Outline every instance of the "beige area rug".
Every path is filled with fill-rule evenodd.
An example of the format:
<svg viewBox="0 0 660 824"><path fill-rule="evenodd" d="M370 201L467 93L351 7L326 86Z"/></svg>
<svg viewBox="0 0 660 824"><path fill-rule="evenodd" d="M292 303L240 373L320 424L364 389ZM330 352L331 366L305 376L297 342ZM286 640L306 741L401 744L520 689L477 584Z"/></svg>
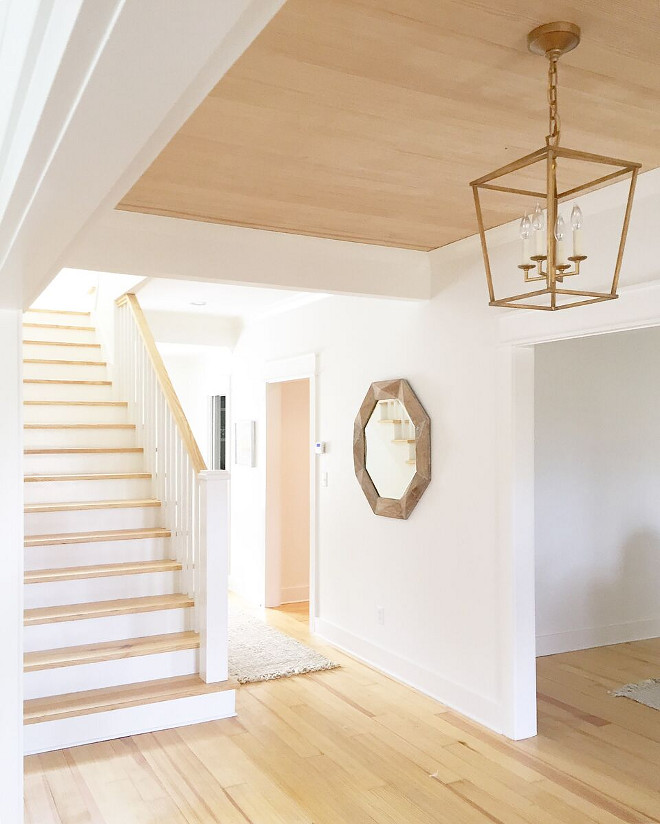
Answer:
<svg viewBox="0 0 660 824"><path fill-rule="evenodd" d="M340 666L312 649L268 625L248 612L232 605L230 609L229 626L229 675L242 684L268 680L311 672L332 669Z"/></svg>
<svg viewBox="0 0 660 824"><path fill-rule="evenodd" d="M612 692L612 695L619 697L626 697L645 705L655 709L660 710L660 678L654 678L645 680L641 682L628 684L617 690Z"/></svg>

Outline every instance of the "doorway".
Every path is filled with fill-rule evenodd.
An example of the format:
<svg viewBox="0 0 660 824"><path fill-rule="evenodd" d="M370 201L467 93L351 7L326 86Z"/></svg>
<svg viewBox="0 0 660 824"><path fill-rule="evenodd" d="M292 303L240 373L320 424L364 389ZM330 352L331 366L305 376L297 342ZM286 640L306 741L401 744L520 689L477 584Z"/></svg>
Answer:
<svg viewBox="0 0 660 824"><path fill-rule="evenodd" d="M307 613L310 599L311 469L311 387L309 378L266 383L266 525L265 606L270 607L289 605L298 612Z"/></svg>
<svg viewBox="0 0 660 824"><path fill-rule="evenodd" d="M657 379L657 353L660 348L660 328L655 327L541 344L535 347L535 501L536 647L539 688L539 721L555 707L560 694L566 704L574 693L564 670L580 673L580 681L596 699L593 707L609 707L609 692L657 675L657 664L648 659L660 652L660 600L656 591L660 573L660 514L657 503L660 492L660 384ZM621 699L615 699L610 712L621 711ZM636 710L625 708L627 716Z"/></svg>

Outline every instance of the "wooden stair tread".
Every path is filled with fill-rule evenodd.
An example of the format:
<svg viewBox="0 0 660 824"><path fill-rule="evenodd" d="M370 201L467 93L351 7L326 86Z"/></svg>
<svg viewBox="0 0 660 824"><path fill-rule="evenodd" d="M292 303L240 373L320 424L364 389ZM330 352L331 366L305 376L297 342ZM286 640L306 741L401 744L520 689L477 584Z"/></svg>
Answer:
<svg viewBox="0 0 660 824"><path fill-rule="evenodd" d="M25 313L57 314L62 315L70 315L75 316L90 317L91 313L88 311L79 311L55 309L37 308L29 308Z"/></svg>
<svg viewBox="0 0 660 824"><path fill-rule="evenodd" d="M225 681L207 684L197 675L186 675L152 681L28 700L24 702L24 724L32 724L48 721L159 702L174 699L214 693L237 688L237 682L231 679Z"/></svg>
<svg viewBox="0 0 660 824"><path fill-rule="evenodd" d="M23 358L23 364L34 364L57 365L91 366L98 367L103 367L107 366L107 361L89 361L75 360L57 359L35 358Z"/></svg>
<svg viewBox="0 0 660 824"><path fill-rule="evenodd" d="M93 473L71 474L50 474L28 475L24 476L24 482L52 482L73 481L88 480L86 481L108 480L147 479L152 477L150 473L144 472L130 472L126 473Z"/></svg>
<svg viewBox="0 0 660 824"><path fill-rule="evenodd" d="M107 509L132 508L161 507L161 502L157 499L149 498L147 499L130 499L72 502L38 503L26 504L24 508L25 513L50 512Z"/></svg>
<svg viewBox="0 0 660 824"><path fill-rule="evenodd" d="M101 344L99 343L78 342L64 341L51 341L28 339L23 339L23 345L59 346L70 347L101 348Z"/></svg>
<svg viewBox="0 0 660 824"><path fill-rule="evenodd" d="M112 382L108 380L80 380L58 379L40 379L28 378L23 380L24 384L62 385L78 385L111 386Z"/></svg>
<svg viewBox="0 0 660 824"><path fill-rule="evenodd" d="M105 429L122 430L135 430L137 425L129 423L84 423L28 423L24 424L24 429L29 430L101 430Z"/></svg>
<svg viewBox="0 0 660 824"><path fill-rule="evenodd" d="M147 596L46 607L32 608L24 611L24 625L29 626L79 620L173 609L189 608L194 605L193 599L183 594L168 594L170 595Z"/></svg>
<svg viewBox="0 0 660 824"><path fill-rule="evenodd" d="M26 535L24 541L24 547L59 545L94 542L108 542L112 541L155 538L164 538L172 536L170 530L162 527L153 527L151 528L95 531L72 533L49 534L39 535Z"/></svg>
<svg viewBox="0 0 660 824"><path fill-rule="evenodd" d="M30 328L53 329L83 331L95 332L95 327L89 326L72 325L52 323L40 323L31 321L29 322L23 322L23 328Z"/></svg>
<svg viewBox="0 0 660 824"><path fill-rule="evenodd" d="M193 649L199 647L199 635L192 631L182 632L105 642L26 653L24 657L24 672L31 672L48 669L107 661L186 649ZM48 700L56 700L63 696L50 696Z"/></svg>
<svg viewBox="0 0 660 824"><path fill-rule="evenodd" d="M24 405L38 405L49 406L53 405L64 406L105 406L116 407L118 406L127 407L129 402L123 401L96 401L80 400L76 401L70 400L23 400Z"/></svg>
<svg viewBox="0 0 660 824"><path fill-rule="evenodd" d="M75 580L122 575L142 574L178 571L182 569L182 564L175 560L168 559L162 560L117 563L72 567L32 570L26 571L24 575L24 584L45 583L69 580Z"/></svg>
<svg viewBox="0 0 660 824"><path fill-rule="evenodd" d="M40 454L44 455L59 454L93 454L116 453L143 453L143 447L45 447L33 447L24 449L24 455L36 455Z"/></svg>

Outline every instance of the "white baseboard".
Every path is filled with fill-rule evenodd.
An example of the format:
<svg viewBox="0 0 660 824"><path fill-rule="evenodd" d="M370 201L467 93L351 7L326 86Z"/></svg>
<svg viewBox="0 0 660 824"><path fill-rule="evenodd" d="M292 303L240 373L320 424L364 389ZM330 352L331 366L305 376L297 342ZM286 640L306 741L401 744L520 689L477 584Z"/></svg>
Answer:
<svg viewBox="0 0 660 824"><path fill-rule="evenodd" d="M155 731L206 722L235 716L235 690L226 690L195 696L191 696L160 702L33 724L24 725L24 753L28 755Z"/></svg>
<svg viewBox="0 0 660 824"><path fill-rule="evenodd" d="M660 619L656 618L614 625L584 629L580 629L541 635L536 636L536 653L537 657L590 648L653 638L660 636Z"/></svg>
<svg viewBox="0 0 660 824"><path fill-rule="evenodd" d="M347 631L319 617L315 623L316 633L324 640L361 661L408 685L490 729L498 733L502 731L503 723L503 712L501 706L495 701L448 680L436 673Z"/></svg>
<svg viewBox="0 0 660 824"><path fill-rule="evenodd" d="M283 587L280 594L281 604L309 601L309 584L305 585L290 587Z"/></svg>

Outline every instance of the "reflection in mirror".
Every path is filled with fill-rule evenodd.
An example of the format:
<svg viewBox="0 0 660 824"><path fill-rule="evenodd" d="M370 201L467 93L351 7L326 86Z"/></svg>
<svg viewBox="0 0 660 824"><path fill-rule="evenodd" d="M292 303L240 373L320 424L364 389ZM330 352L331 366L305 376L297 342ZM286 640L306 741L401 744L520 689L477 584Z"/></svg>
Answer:
<svg viewBox="0 0 660 824"><path fill-rule="evenodd" d="M365 428L366 444L366 468L379 495L384 498L400 499L404 495L416 472L415 439L415 428L405 407L399 399L378 401Z"/></svg>

